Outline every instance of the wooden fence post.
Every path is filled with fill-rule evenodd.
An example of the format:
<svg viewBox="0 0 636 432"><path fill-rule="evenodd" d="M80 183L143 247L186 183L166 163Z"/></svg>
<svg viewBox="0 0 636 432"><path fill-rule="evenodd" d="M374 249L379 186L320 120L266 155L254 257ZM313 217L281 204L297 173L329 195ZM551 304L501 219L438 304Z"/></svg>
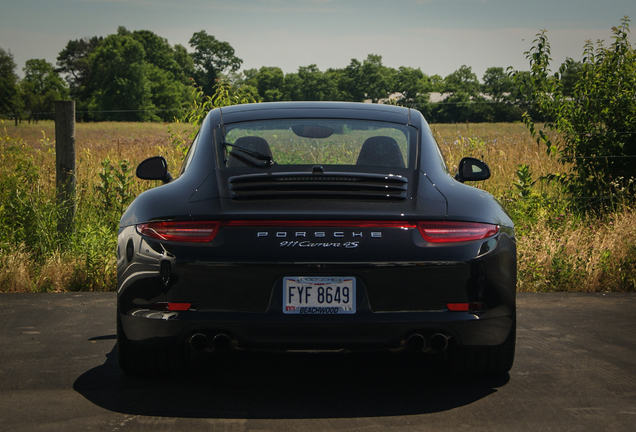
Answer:
<svg viewBox="0 0 636 432"><path fill-rule="evenodd" d="M60 212L57 228L59 232L67 233L71 230L76 210L75 193L76 182L75 139L75 101L55 101L55 128L56 150L56 177L57 201Z"/></svg>

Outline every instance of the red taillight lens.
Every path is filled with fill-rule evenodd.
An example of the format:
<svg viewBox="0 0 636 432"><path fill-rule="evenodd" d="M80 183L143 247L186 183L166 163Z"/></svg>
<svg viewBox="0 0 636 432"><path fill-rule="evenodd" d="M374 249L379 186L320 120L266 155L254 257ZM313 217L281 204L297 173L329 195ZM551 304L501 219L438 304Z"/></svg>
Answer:
<svg viewBox="0 0 636 432"><path fill-rule="evenodd" d="M151 305L150 308L151 310L162 311L186 311L190 309L192 305L191 303L187 303L165 302L159 302Z"/></svg>
<svg viewBox="0 0 636 432"><path fill-rule="evenodd" d="M427 242L436 243L459 242L478 240L490 237L496 235L500 228L496 225L480 223L447 221L421 221L417 223L419 231Z"/></svg>
<svg viewBox="0 0 636 432"><path fill-rule="evenodd" d="M220 222L216 221L167 221L165 222L152 222L137 225L137 231L141 234L148 237L161 240L185 242L208 242L214 239L220 227Z"/></svg>
<svg viewBox="0 0 636 432"><path fill-rule="evenodd" d="M486 304L481 302L471 302L469 303L447 303L447 307L449 311L459 312L482 311L487 310Z"/></svg>

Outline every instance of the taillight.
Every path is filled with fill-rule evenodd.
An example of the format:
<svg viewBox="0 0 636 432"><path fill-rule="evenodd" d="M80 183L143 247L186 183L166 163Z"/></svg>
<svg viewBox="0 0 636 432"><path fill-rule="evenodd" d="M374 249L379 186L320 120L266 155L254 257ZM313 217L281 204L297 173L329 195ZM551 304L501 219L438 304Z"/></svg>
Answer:
<svg viewBox="0 0 636 432"><path fill-rule="evenodd" d="M208 242L214 239L219 229L220 225L220 221L166 221L164 222L151 222L137 225L137 231L143 235L151 238L168 241L189 242Z"/></svg>
<svg viewBox="0 0 636 432"><path fill-rule="evenodd" d="M416 224L421 234L427 242L436 243L460 242L478 240L493 236L498 233L499 229L497 225L481 223L448 221L421 221Z"/></svg>
<svg viewBox="0 0 636 432"><path fill-rule="evenodd" d="M186 311L190 309L192 305L191 303L164 302L153 303L150 307L150 310L163 311Z"/></svg>
<svg viewBox="0 0 636 432"><path fill-rule="evenodd" d="M483 311L487 310L487 304L480 302L470 302L466 303L447 303L447 307L449 311L458 312L464 312Z"/></svg>

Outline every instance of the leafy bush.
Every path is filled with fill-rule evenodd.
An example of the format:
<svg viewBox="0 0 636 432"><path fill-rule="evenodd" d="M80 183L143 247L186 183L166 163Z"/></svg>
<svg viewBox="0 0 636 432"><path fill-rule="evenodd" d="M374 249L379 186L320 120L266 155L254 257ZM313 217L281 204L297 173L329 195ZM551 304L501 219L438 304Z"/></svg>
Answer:
<svg viewBox="0 0 636 432"><path fill-rule="evenodd" d="M579 64L568 59L554 75L550 75L550 46L545 30L539 33L533 47L526 54L530 62L531 70L529 74L517 72L513 74L518 84L532 90L532 99L535 111L545 122L543 129L536 129L536 119L525 113L524 121L537 142L545 147L547 153L556 156L561 163L572 168L550 178L560 181L571 195L577 198L578 207L583 209L607 207L625 199L633 201L635 190L633 180L636 174L636 52L629 40L629 21L626 16L619 27L612 28L614 42L606 47L600 40L595 47L589 40L585 46L583 63ZM568 71L576 67L579 78L572 88L566 86Z"/></svg>

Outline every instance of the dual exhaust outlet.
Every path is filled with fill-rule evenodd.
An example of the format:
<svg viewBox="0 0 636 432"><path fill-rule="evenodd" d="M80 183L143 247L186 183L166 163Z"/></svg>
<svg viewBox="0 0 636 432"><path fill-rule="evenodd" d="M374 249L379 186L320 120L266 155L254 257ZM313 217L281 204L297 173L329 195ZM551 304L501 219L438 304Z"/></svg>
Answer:
<svg viewBox="0 0 636 432"><path fill-rule="evenodd" d="M407 338L406 345L409 350L414 351L420 351L429 350L436 353L445 351L448 347L448 341L449 337L441 333L436 333L429 337L428 344L425 337L419 333L414 333ZM232 343L231 339L227 334L221 333L217 334L210 339L204 333L196 333L190 337L189 342L190 346L196 351L205 351L207 350L222 351L229 349Z"/></svg>
<svg viewBox="0 0 636 432"><path fill-rule="evenodd" d="M230 348L232 342L230 337L226 334L220 333L211 338L211 341L205 334L201 333L196 333L190 337L189 342L190 346L196 351L205 351L211 349L215 351L222 351L226 350Z"/></svg>
<svg viewBox="0 0 636 432"><path fill-rule="evenodd" d="M435 353L439 353L445 351L448 347L448 343L449 337L441 333L435 333L429 338L428 343L425 337L419 333L414 333L407 338L406 345L409 350L414 351L420 351L429 350Z"/></svg>

